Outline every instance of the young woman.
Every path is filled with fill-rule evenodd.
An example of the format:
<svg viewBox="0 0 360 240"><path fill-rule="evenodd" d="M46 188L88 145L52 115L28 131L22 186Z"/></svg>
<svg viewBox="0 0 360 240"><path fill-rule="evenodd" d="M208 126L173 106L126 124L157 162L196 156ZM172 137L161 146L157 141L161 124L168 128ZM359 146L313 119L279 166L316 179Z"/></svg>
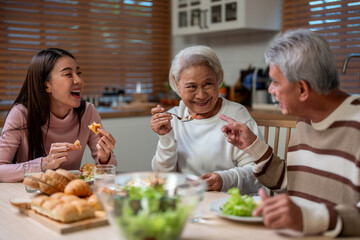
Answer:
<svg viewBox="0 0 360 240"><path fill-rule="evenodd" d="M117 164L116 159L112 152L116 142L112 135L103 129L99 129L99 133L95 134L87 127L94 121L99 123L101 119L94 105L87 102L81 101L81 92L84 84L79 67L73 55L61 49L50 48L39 52L33 57L30 63L25 81L7 117L0 140L0 182L14 182L23 180L23 163L28 161L41 162L46 162L48 169L62 168L67 169L79 169L86 144L88 145L96 164ZM73 143L78 139L83 147L78 147Z"/></svg>
<svg viewBox="0 0 360 240"><path fill-rule="evenodd" d="M218 118L218 114L228 114L239 121L245 124L253 131L262 138L260 131L245 107L240 104L219 97L219 89L223 81L223 70L218 58L211 48L204 46L195 46L184 49L177 54L173 60L169 75L170 86L181 98L180 105L168 111L183 117L192 116L194 120L186 122L179 121L166 112L164 108L160 106L152 109L152 116L149 122L152 128L159 136L159 141L155 155L152 161L152 168L156 171L173 171L200 176L208 182L208 190L225 191L232 187L240 188L242 194L256 192L258 188L262 186L256 179L252 171L252 158L246 153L226 141L221 132L224 122Z"/></svg>

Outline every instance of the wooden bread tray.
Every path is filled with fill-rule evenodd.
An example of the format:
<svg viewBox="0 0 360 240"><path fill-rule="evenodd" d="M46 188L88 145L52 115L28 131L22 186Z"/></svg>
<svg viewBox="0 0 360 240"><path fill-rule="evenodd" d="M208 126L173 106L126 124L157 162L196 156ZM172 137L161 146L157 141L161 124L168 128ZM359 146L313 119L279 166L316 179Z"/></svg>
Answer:
<svg viewBox="0 0 360 240"><path fill-rule="evenodd" d="M87 219L75 222L69 223L61 223L44 216L37 213L33 210L28 209L24 210L24 209L20 211L28 216L44 225L52 230L61 234L72 232L85 229L108 225L108 221L106 217L106 215L104 211L95 211L95 218Z"/></svg>

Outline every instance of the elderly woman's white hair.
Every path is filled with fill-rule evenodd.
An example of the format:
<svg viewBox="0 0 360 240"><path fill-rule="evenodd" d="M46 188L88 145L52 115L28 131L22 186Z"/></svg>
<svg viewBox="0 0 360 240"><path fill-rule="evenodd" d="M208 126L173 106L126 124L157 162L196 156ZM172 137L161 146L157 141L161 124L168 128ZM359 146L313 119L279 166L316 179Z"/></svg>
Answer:
<svg viewBox="0 0 360 240"><path fill-rule="evenodd" d="M192 66L204 65L210 67L215 73L217 77L219 87L222 85L224 73L223 74L223 69L217 56L213 50L209 47L200 45L198 46L194 46L186 48L180 51L173 59L169 74L169 82L172 89L179 95L179 91L177 87L176 82L180 81L180 76L183 71L188 68Z"/></svg>

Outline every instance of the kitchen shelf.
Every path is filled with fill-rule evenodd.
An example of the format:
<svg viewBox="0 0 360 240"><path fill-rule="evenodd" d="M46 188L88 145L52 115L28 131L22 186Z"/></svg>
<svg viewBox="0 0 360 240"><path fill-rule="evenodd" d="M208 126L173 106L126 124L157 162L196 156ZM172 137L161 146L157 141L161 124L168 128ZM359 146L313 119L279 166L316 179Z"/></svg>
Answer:
<svg viewBox="0 0 360 240"><path fill-rule="evenodd" d="M259 31L263 30L272 31L279 31L281 26L281 0L172 0L172 33L174 36L181 35L186 35L208 33L232 30L255 30Z"/></svg>

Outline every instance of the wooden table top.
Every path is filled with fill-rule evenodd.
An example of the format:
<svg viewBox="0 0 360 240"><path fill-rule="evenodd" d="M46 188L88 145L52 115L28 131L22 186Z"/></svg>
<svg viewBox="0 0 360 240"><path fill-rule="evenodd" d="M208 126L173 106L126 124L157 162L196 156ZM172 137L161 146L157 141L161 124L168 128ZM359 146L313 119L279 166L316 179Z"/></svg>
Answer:
<svg viewBox="0 0 360 240"><path fill-rule="evenodd" d="M15 208L10 205L9 199L15 197L28 197L33 195L25 192L23 183L0 183L0 239L13 240L23 239L28 240L43 240L55 239L82 240L103 239L110 240L123 239L117 235L110 225L93 228L65 234L60 234L50 229L29 217L22 214ZM283 240L291 238L280 235L276 231L265 228L262 223L246 223L229 220L222 218L211 212L208 208L209 204L215 200L228 195L224 193L218 192L206 192L204 200L200 203L204 211L203 221L199 223L192 223L188 222L185 227L181 239L186 240L199 240L204 239L208 240L231 239L260 239ZM329 239L321 236L314 237L298 238L297 239L315 240ZM346 240L350 240L352 238L346 238Z"/></svg>

